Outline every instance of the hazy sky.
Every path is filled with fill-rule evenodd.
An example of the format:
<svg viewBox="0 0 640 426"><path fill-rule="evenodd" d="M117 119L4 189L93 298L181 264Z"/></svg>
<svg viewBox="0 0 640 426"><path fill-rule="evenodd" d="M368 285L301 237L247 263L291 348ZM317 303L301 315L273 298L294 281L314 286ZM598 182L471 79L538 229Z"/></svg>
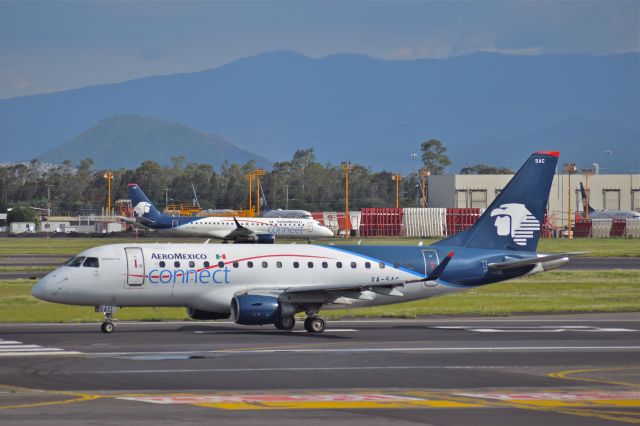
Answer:
<svg viewBox="0 0 640 426"><path fill-rule="evenodd" d="M150 75L195 71L218 66L242 57L275 50L293 50L316 58L335 53L354 52L387 59L442 58L477 51L485 51L521 54L575 53L608 54L640 50L640 1L402 1L284 1L118 2L0 1L0 99L119 81Z"/></svg>

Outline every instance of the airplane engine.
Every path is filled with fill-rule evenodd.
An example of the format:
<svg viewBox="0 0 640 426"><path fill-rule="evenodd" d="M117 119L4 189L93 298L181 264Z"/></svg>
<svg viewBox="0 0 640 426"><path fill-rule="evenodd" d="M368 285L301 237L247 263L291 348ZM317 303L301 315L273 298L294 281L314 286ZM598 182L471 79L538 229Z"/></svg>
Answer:
<svg viewBox="0 0 640 426"><path fill-rule="evenodd" d="M257 237L257 243L262 244L274 244L275 242L275 235L273 234L259 234L255 237Z"/></svg>
<svg viewBox="0 0 640 426"><path fill-rule="evenodd" d="M225 319L229 317L229 314L227 313L212 312L190 308L186 308L187 314L191 319L196 320L212 320Z"/></svg>
<svg viewBox="0 0 640 426"><path fill-rule="evenodd" d="M277 297L269 296L242 294L244 295L235 296L232 300L231 307L231 316L234 322L244 325L255 325L272 324L284 317L293 317L295 310L294 306L288 303L280 302Z"/></svg>

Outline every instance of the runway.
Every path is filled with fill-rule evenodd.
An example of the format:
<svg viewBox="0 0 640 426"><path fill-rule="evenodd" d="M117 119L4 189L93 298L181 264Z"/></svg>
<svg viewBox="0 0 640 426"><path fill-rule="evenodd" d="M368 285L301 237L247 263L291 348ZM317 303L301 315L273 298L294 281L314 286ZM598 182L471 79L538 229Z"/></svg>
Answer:
<svg viewBox="0 0 640 426"><path fill-rule="evenodd" d="M0 324L0 412L4 424L45 424L49 425L142 423L221 424L338 424L357 425L408 424L456 425L501 424L537 425L542 423L575 425L640 423L640 314L522 316L503 318L442 318L329 322L329 331L321 335L310 335L297 326L294 332L280 332L269 326L245 327L225 322L120 323L115 334L100 334L97 324Z"/></svg>

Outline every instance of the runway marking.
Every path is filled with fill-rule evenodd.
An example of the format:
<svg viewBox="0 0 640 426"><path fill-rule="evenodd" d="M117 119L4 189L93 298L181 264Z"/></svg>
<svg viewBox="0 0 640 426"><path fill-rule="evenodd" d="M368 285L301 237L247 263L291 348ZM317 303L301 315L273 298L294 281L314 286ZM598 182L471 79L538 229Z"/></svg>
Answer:
<svg viewBox="0 0 640 426"><path fill-rule="evenodd" d="M36 389L32 389L0 384L0 388L8 389L11 394L30 393L36 392L43 395L51 395L72 396L72 398L60 400L42 402L17 404L11 405L0 405L0 410L34 408L39 407L61 405L71 404L93 400L101 398L103 396L84 393L61 391L53 391Z"/></svg>
<svg viewBox="0 0 640 426"><path fill-rule="evenodd" d="M488 346L486 347L479 346L475 347L418 347L396 348L294 348L272 349L227 350L195 351L137 352L103 352L85 353L85 355L102 356L129 356L152 355L173 355L204 354L227 355L250 354L293 353L387 353L410 352L459 352L470 351L483 352L540 351L544 352L561 351L600 351L604 350L613 351L636 351L640 350L640 346L515 346L511 347L507 346Z"/></svg>
<svg viewBox="0 0 640 426"><path fill-rule="evenodd" d="M614 371L637 370L637 367L614 367L612 368L582 369L583 370L568 370L550 373L548 376L554 378L575 381L582 381L586 382L604 384L634 387L640 387L640 383L633 383L617 381L605 380L581 377L571 377L575 374L604 372L609 371Z"/></svg>
<svg viewBox="0 0 640 426"><path fill-rule="evenodd" d="M464 408L479 407L483 404L463 403L444 399L432 400L407 396L377 393L338 393L334 394L326 393L318 394L304 393L302 394L263 394L217 395L142 396L118 397L119 399L158 404L188 404L203 407L231 410L252 410L333 409L369 409L376 408L380 409L401 408Z"/></svg>
<svg viewBox="0 0 640 426"><path fill-rule="evenodd" d="M221 331L209 330L206 331L202 330L198 330L193 332L195 334L220 334L233 333L233 334L237 333L237 330L219 330ZM346 332L356 332L359 330L355 329L343 328L345 329L327 329L324 331L325 333ZM290 333L307 333L307 330L291 330ZM264 331L271 333L277 331L269 329ZM287 333L284 330L283 333Z"/></svg>
<svg viewBox="0 0 640 426"><path fill-rule="evenodd" d="M417 366L354 366L342 367L338 366L328 367L275 367L253 368L223 368L201 369L164 369L142 370L102 370L82 372L75 371L71 372L55 373L64 375L71 374L134 374L150 373L154 374L175 373L185 374L186 373L208 373L206 372L221 373L254 372L279 372L302 371L346 371L353 370L357 371L376 370L450 370L473 369L513 369L513 366L427 366L419 365Z"/></svg>
<svg viewBox="0 0 640 426"><path fill-rule="evenodd" d="M73 351L66 351L60 348L44 347L37 345L33 345L23 344L22 342L10 340L9 341L0 339L0 357L44 356L55 355L76 355L81 354L81 352Z"/></svg>
<svg viewBox="0 0 640 426"><path fill-rule="evenodd" d="M636 332L640 330L624 328L604 328L593 326L573 326L569 325L557 326L518 327L513 326L509 327L491 328L464 325L459 326L437 326L431 327L436 329L455 330L463 330L475 332L490 333L547 333L570 332Z"/></svg>

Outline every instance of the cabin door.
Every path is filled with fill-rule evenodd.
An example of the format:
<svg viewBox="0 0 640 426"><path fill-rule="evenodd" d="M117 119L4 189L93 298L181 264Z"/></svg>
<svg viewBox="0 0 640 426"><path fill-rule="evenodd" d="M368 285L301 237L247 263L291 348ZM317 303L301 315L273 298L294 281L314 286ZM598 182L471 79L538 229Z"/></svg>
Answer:
<svg viewBox="0 0 640 426"><path fill-rule="evenodd" d="M425 264L425 276L429 275L437 266L439 264L439 260L438 255L436 250L422 250L422 252Z"/></svg>
<svg viewBox="0 0 640 426"><path fill-rule="evenodd" d="M144 285L145 275L144 259L142 249L138 247L129 247L125 249L127 261L127 282L128 286L140 286Z"/></svg>

